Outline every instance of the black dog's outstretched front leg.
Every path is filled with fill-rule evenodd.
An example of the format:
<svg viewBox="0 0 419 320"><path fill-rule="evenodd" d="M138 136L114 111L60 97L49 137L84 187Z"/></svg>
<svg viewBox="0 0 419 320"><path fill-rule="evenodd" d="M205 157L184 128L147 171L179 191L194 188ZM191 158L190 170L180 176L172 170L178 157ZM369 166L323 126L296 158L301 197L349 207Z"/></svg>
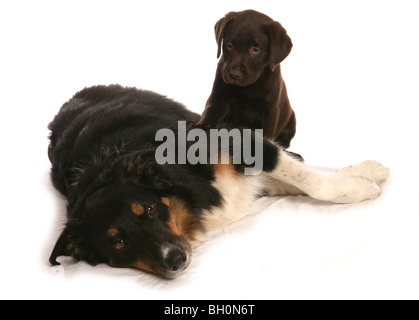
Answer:
<svg viewBox="0 0 419 320"><path fill-rule="evenodd" d="M275 190L277 184L281 186L281 193L288 194L298 194L297 190L315 199L337 203L355 203L376 198L381 194L381 190L379 186L389 175L389 170L377 161L365 161L359 164L345 168L333 174L323 174L315 171L303 163L290 156L284 149L278 147L278 157L274 168L265 168L266 178L271 190ZM290 186L287 191L286 185Z"/></svg>

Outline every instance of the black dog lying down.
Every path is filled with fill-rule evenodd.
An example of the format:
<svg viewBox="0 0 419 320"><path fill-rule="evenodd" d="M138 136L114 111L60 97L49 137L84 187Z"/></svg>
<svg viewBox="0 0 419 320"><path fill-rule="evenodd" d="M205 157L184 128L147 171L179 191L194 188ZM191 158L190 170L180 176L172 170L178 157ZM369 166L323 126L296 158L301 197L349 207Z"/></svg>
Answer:
<svg viewBox="0 0 419 320"><path fill-rule="evenodd" d="M51 131L49 153L52 164L51 176L54 185L68 200L67 223L53 250L50 261L54 265L59 264L56 259L62 255L93 264L104 263L117 267L133 267L168 278L174 278L188 266L191 260L191 243L199 238L207 231L232 222L243 217L253 201L262 195L275 195L306 194L314 198L335 203L351 203L376 198L380 193L379 183L385 180L389 171L376 161L368 161L344 169L335 174L323 175L315 172L302 163L292 158L274 143L252 134L252 141L262 141L263 171L256 175L245 175L246 164L237 162L226 164L213 163L193 164L188 160L183 164L157 164L156 151L163 142L155 140L158 129L164 128L172 130L176 136L180 136L178 121L197 122L200 116L187 110L181 105L155 93L115 85L93 87L82 90L64 105L49 127Z"/></svg>

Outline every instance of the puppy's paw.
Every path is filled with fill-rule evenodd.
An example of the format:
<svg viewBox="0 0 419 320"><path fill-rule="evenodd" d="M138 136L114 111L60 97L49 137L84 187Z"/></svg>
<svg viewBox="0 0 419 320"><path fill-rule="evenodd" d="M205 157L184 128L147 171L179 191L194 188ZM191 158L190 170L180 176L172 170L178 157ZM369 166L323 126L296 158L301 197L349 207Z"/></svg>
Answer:
<svg viewBox="0 0 419 320"><path fill-rule="evenodd" d="M362 201L375 199L381 194L381 190L377 183L365 177L356 175L352 176L340 176L336 177L335 183L334 196L331 200L331 202L344 204L361 202Z"/></svg>
<svg viewBox="0 0 419 320"><path fill-rule="evenodd" d="M211 129L212 127L210 125L198 123L192 122L187 122L187 126L188 130L195 129L201 129L205 131L207 131Z"/></svg>
<svg viewBox="0 0 419 320"><path fill-rule="evenodd" d="M368 179L373 181L378 184L384 182L387 178L389 176L390 170L377 161L368 160L363 162L356 165L351 166L344 168L337 173L340 175L357 175Z"/></svg>

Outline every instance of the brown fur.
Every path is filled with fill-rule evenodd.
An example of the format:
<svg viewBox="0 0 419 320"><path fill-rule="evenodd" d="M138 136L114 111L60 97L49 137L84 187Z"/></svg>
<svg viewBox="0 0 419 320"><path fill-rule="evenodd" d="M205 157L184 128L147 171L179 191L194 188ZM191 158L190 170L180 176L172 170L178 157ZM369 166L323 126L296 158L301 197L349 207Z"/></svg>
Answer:
<svg viewBox="0 0 419 320"><path fill-rule="evenodd" d="M277 22L265 15L252 10L247 10L240 12L231 12L217 22L215 26L215 33L218 46L218 58L223 50L223 54L218 64L212 92L208 100L202 116L197 126L214 127L224 123L240 128L263 129L265 138L273 139L287 149L296 132L296 118L288 99L286 87L281 75L280 64L288 55L292 47L292 43L285 29Z"/></svg>

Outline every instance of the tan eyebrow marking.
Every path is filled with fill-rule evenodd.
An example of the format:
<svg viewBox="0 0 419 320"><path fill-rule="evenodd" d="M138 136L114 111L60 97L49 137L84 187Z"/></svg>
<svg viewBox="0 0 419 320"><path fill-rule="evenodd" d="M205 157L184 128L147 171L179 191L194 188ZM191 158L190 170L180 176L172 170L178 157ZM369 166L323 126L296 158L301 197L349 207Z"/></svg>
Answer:
<svg viewBox="0 0 419 320"><path fill-rule="evenodd" d="M145 213L143 205L142 205L138 203L132 203L131 205L131 209L133 213L139 216Z"/></svg>
<svg viewBox="0 0 419 320"><path fill-rule="evenodd" d="M116 228L111 228L109 229L108 229L107 233L110 237L114 237L119 235L120 233L118 229Z"/></svg>

